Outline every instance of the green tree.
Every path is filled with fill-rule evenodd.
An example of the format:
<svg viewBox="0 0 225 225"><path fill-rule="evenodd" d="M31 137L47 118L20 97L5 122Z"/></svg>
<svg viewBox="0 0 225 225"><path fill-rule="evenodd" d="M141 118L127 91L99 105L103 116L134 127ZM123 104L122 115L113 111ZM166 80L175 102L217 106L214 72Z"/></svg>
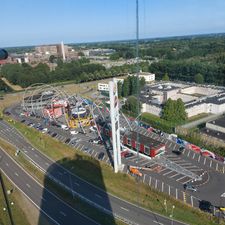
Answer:
<svg viewBox="0 0 225 225"><path fill-rule="evenodd" d="M131 112L137 115L139 112L137 111L140 111L140 110L138 110L138 104L139 104L139 108L140 109L141 106L139 101L139 103L137 101L137 98L134 96L129 96L125 103L123 107L123 111L124 110L128 112Z"/></svg>
<svg viewBox="0 0 225 225"><path fill-rule="evenodd" d="M52 63L56 62L57 58L56 56L52 55L49 57L49 62Z"/></svg>
<svg viewBox="0 0 225 225"><path fill-rule="evenodd" d="M199 73L194 76L194 81L199 84L203 84L204 82L204 76L201 74Z"/></svg>
<svg viewBox="0 0 225 225"><path fill-rule="evenodd" d="M130 92L130 83L128 79L124 79L123 88L122 92L122 96L126 97L129 96Z"/></svg>
<svg viewBox="0 0 225 225"><path fill-rule="evenodd" d="M169 81L170 80L168 74L166 72L162 78L163 81Z"/></svg>

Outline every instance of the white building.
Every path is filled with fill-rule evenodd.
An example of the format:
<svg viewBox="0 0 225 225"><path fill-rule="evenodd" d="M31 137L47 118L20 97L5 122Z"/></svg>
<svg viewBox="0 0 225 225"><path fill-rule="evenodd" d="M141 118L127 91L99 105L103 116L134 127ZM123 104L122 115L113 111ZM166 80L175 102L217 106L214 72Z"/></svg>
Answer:
<svg viewBox="0 0 225 225"><path fill-rule="evenodd" d="M98 91L105 91L109 92L109 87L108 83L98 83Z"/></svg>
<svg viewBox="0 0 225 225"><path fill-rule="evenodd" d="M156 81L155 80L155 74L147 72L142 72L142 70L139 74L139 78L144 78L147 83L150 82ZM129 76L137 76L137 74L129 74Z"/></svg>

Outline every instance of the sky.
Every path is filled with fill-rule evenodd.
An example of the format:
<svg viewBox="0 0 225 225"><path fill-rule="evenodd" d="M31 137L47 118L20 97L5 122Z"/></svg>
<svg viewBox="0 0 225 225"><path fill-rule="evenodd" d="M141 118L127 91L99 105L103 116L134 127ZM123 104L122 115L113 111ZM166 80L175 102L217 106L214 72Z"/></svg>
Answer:
<svg viewBox="0 0 225 225"><path fill-rule="evenodd" d="M0 47L18 46L22 46L58 43L62 41L65 43L75 43L116 40L135 39L136 24L135 21L135 8L136 0L12 0L4 1L2 0L0 6ZM216 33L225 32L225 0L139 0L139 8L140 38L150 38L159 37L178 36L196 34Z"/></svg>

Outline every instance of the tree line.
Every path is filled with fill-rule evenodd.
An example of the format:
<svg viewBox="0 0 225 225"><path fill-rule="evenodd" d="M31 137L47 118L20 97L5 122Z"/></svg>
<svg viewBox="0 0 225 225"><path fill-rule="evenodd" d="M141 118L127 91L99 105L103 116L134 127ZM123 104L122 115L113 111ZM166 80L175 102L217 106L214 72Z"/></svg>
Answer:
<svg viewBox="0 0 225 225"><path fill-rule="evenodd" d="M49 66L40 62L37 66L33 67L26 63L20 64L6 64L1 67L0 75L5 77L13 84L17 84L23 87L27 87L35 83L49 83L67 81L73 80L76 83L84 82L106 78L114 77L129 73L136 73L136 65L128 65L126 64L122 66L115 66L107 69L103 66L99 64L90 63L86 58L74 61L68 63L64 63L60 60L57 60L58 65L54 71L50 71ZM145 70L149 67L147 63L140 63L140 69Z"/></svg>

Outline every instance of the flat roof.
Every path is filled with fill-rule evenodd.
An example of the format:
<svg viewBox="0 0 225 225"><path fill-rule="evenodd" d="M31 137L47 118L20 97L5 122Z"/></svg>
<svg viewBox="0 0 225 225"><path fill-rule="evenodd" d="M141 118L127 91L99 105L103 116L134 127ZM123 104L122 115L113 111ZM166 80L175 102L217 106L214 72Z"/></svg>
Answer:
<svg viewBox="0 0 225 225"><path fill-rule="evenodd" d="M209 136L210 136L214 137L223 141L225 140L225 133L220 132L218 131L212 130L208 128L204 128L200 131L203 133Z"/></svg>
<svg viewBox="0 0 225 225"><path fill-rule="evenodd" d="M224 127L225 129L225 117L221 117L221 118L208 122L208 123L222 127Z"/></svg>
<svg viewBox="0 0 225 225"><path fill-rule="evenodd" d="M131 139L138 140L138 142L144 144L146 146L150 146L151 148L154 147L152 148L156 147L155 148L162 146L160 145L164 145L165 144L152 138L148 136L143 135L134 131L130 131L129 133L124 136L126 136Z"/></svg>
<svg viewBox="0 0 225 225"><path fill-rule="evenodd" d="M180 87L175 86L168 84L160 84L153 86L149 86L149 89L155 91L163 91L161 92L165 91L168 91L180 89Z"/></svg>
<svg viewBox="0 0 225 225"><path fill-rule="evenodd" d="M221 93L213 96L210 96L197 99L192 102L190 102L186 104L185 103L185 107L189 108L194 106L196 105L200 105L205 103L208 104L210 103L218 105L225 104L225 91Z"/></svg>

